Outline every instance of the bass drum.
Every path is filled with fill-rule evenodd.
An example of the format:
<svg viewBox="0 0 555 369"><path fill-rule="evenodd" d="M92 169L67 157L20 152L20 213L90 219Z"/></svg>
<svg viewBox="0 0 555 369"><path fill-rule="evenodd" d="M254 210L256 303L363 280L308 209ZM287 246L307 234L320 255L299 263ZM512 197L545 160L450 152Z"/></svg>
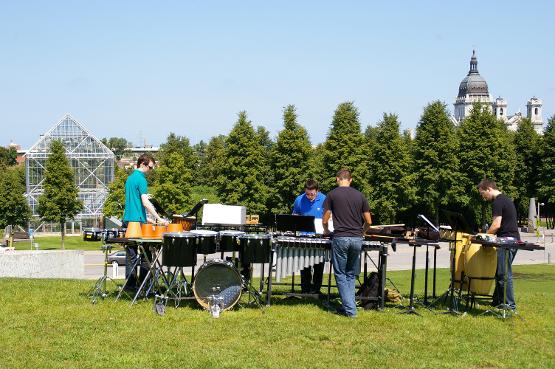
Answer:
<svg viewBox="0 0 555 369"><path fill-rule="evenodd" d="M243 282L240 274L231 262L218 259L214 259L208 261L201 266L195 276L193 284L193 290L195 298L203 308L208 309L213 301L218 301L222 310L227 310L232 308L239 300L241 296Z"/></svg>

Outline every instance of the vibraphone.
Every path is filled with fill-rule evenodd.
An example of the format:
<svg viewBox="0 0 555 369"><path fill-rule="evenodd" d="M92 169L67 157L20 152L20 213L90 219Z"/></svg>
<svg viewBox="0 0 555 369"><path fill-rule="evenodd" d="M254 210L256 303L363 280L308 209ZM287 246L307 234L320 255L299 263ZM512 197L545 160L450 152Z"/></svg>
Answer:
<svg viewBox="0 0 555 369"><path fill-rule="evenodd" d="M311 237L296 237L278 236L273 238L274 248L276 260L274 260L276 268L275 275L276 284L284 278L299 273L303 268L331 260L331 240L327 238ZM376 265L380 281L379 291L377 299L379 303L379 307L383 309L385 298L385 288L388 246L387 242L376 241L371 238L367 238L363 242L361 251L364 268L364 280L366 283L368 276L368 253L371 251L378 251L378 262ZM331 287L331 274L332 268L330 263L328 278L328 301L330 297ZM271 297L272 289L272 274L271 272L268 287L268 293ZM365 298L369 300L373 298Z"/></svg>

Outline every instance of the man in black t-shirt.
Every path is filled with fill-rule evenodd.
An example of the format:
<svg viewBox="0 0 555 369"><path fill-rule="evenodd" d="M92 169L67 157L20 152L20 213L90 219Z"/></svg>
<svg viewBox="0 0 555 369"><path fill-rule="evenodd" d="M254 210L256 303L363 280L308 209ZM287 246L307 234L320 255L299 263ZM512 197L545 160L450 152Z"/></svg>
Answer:
<svg viewBox="0 0 555 369"><path fill-rule="evenodd" d="M477 186L482 198L488 201L492 201L492 223L486 233L498 235L496 237L516 241L521 239L518 230L516 209L512 200L498 190L495 181L484 179ZM504 291L504 276L505 268L507 268L507 280L506 303L511 309L516 309L512 279L512 263L516 255L517 249L511 249L497 248L497 268L495 277L496 281L493 297L493 305L497 306L504 303L503 299ZM505 263L505 252L509 252L508 259L508 269Z"/></svg>
<svg viewBox="0 0 555 369"><path fill-rule="evenodd" d="M367 201L363 194L350 186L352 179L349 170L342 169L337 174L336 180L338 187L329 192L324 203L324 215L322 221L325 235L329 234L328 222L333 213L334 232L332 242L332 262L337 286L342 302L341 313L349 317L355 317L357 313L355 298L355 281L360 265L360 254L362 246L362 236L371 223L370 209Z"/></svg>

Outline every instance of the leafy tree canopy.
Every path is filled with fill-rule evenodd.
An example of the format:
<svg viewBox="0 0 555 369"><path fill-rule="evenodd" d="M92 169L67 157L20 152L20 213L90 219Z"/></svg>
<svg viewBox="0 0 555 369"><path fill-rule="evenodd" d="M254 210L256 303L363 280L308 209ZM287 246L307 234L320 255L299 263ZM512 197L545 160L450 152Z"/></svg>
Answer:
<svg viewBox="0 0 555 369"><path fill-rule="evenodd" d="M304 182L308 179L308 161L312 150L306 129L297 123L297 117L295 105L288 105L283 112L283 128L279 133L275 144L271 153L271 164L272 172L275 178L273 182L273 187L275 191L272 201L272 211L275 213L287 213L291 212L292 206L296 197L303 189Z"/></svg>
<svg viewBox="0 0 555 369"><path fill-rule="evenodd" d="M361 132L361 128L358 110L351 101L339 104L335 112L326 141L324 142L323 163L325 177L322 184L323 191L327 192L335 187L335 179L337 171L343 168L349 169L351 171L353 178L352 186L363 192L367 197L370 193L370 187L368 183L368 152L364 137Z"/></svg>

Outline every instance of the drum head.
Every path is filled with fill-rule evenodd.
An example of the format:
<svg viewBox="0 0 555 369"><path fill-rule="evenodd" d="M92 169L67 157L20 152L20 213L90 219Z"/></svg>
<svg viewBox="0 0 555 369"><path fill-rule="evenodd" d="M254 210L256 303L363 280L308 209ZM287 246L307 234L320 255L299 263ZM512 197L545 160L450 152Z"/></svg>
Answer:
<svg viewBox="0 0 555 369"><path fill-rule="evenodd" d="M206 230L191 230L190 232L200 236L216 236L218 233L216 231Z"/></svg>
<svg viewBox="0 0 555 369"><path fill-rule="evenodd" d="M220 237L221 236L240 236L245 235L245 232L236 230L223 230L219 232Z"/></svg>
<svg viewBox="0 0 555 369"><path fill-rule="evenodd" d="M193 285L193 291L196 299L200 305L206 309L209 309L211 302L216 299L222 303L221 309L226 310L231 308L239 301L242 290L242 279L239 273L231 262L216 259L206 262L199 270L195 277Z"/></svg>

